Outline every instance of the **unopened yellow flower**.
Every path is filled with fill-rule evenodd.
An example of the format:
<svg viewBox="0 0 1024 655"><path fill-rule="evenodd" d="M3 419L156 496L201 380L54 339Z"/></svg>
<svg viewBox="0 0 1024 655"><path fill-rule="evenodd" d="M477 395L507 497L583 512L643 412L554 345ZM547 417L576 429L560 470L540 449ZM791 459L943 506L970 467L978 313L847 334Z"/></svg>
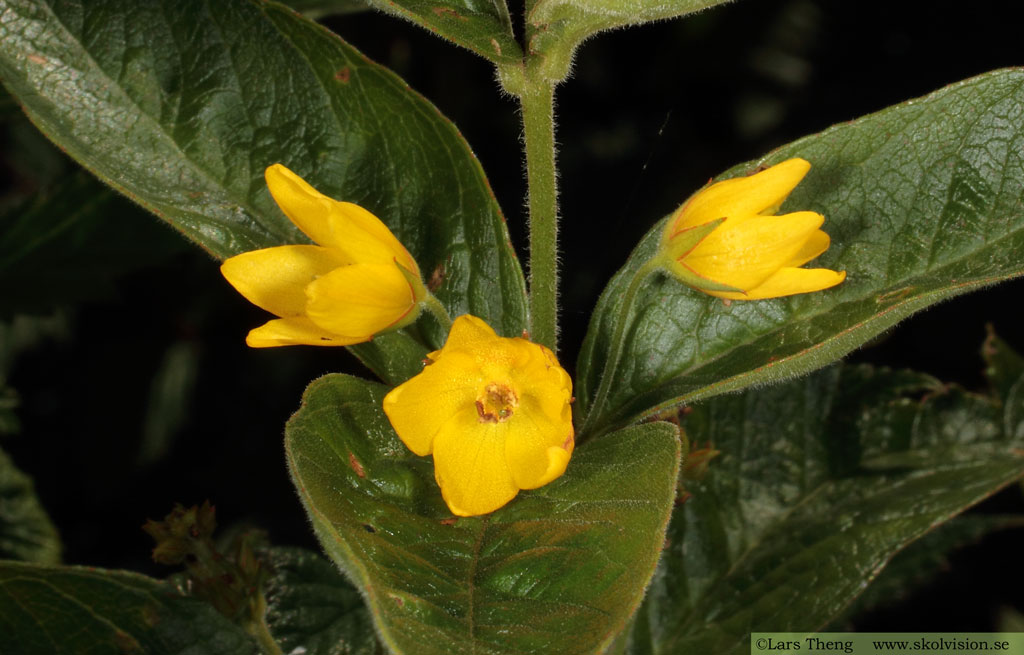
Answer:
<svg viewBox="0 0 1024 655"><path fill-rule="evenodd" d="M713 184L692 196L669 220L663 232L657 262L687 284L711 295L727 299L748 300L779 297L821 290L837 285L845 279L845 273L826 269L807 269L799 267L821 254L830 246L829 236L820 228L825 219L821 214L805 210L776 216L779 207L810 169L810 163L795 157L747 177L734 178Z"/></svg>
<svg viewBox="0 0 1024 655"><path fill-rule="evenodd" d="M419 374L389 392L383 402L383 408L399 437L418 456L433 454L436 480L449 509L459 517L490 513L509 502L522 489L535 489L563 475L574 447L574 434L571 417L571 379L548 348L521 338L501 338L482 320L468 314L456 318L444 348L429 354L430 364Z"/></svg>
<svg viewBox="0 0 1024 655"><path fill-rule="evenodd" d="M252 347L295 345L347 345L368 341L376 334L408 325L418 317L420 303L426 295L417 264L411 255L377 217L355 204L337 201L323 195L283 165L275 163L264 172L268 188L285 215L317 245L286 245L243 253L224 261L220 269L225 278L249 301L279 317L249 332L246 343Z"/></svg>

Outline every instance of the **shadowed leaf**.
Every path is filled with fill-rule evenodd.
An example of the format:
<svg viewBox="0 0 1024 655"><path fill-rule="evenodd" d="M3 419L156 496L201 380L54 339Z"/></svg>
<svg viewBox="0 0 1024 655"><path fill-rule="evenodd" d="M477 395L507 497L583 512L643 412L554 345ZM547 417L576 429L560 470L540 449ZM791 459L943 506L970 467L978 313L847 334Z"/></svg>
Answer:
<svg viewBox="0 0 1024 655"><path fill-rule="evenodd" d="M178 595L170 585L134 573L79 567L48 567L0 561L0 628L6 653L46 653L50 655L79 655L83 653L117 653L127 655L258 655L260 651L248 635L205 603Z"/></svg>

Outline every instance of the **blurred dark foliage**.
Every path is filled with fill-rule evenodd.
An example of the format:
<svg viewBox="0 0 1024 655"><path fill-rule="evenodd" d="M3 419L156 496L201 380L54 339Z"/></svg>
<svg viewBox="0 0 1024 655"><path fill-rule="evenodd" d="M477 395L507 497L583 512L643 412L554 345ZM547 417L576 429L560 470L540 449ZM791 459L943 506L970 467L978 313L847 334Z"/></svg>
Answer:
<svg viewBox="0 0 1024 655"><path fill-rule="evenodd" d="M124 200L108 211L146 222L147 242L164 244L85 298L74 298L44 311L49 321L21 326L36 337L0 345L0 379L18 392L21 432L0 441L21 469L30 473L64 540L66 562L165 573L149 560L151 541L139 528L147 519L163 516L175 503L214 502L222 523L250 523L267 530L272 543L317 547L284 465L281 432L309 380L332 370L369 375L343 348L247 349L243 335L267 317L227 287L213 260L197 249L179 248L180 237ZM743 0L690 18L604 34L583 44L571 79L558 90L562 215L563 310L562 361L571 369L591 310L606 280L621 265L641 235L711 176L788 141L992 69L1023 63L1018 19L1002 0L979 0L975 3L806 0ZM490 64L405 22L367 11L328 19L325 23L372 58L392 68L460 127L488 174L517 244L525 244L523 168L515 103L498 92ZM921 370L977 390L984 386L979 350L988 323L1018 351L1024 351L1018 298L1024 281L1015 281L942 304L907 321L850 359ZM897 605L862 618L853 626L862 630L991 630L1000 607L1024 608L1018 563L1024 540L1019 532L997 534L954 555L947 571ZM23 200L74 168L57 150L39 143L6 95L0 105L8 126L0 136L0 193ZM982 505L978 512L1021 512L1020 490L1011 490Z"/></svg>

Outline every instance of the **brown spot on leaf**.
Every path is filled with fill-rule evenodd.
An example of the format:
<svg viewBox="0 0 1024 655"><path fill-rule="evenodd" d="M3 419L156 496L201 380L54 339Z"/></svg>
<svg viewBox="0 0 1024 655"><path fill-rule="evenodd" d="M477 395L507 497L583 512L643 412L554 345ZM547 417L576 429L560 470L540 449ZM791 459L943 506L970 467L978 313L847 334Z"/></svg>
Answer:
<svg viewBox="0 0 1024 655"><path fill-rule="evenodd" d="M351 467L354 471L358 477L362 478L366 477L364 469L361 464L356 458L353 453L349 453L349 462Z"/></svg>
<svg viewBox="0 0 1024 655"><path fill-rule="evenodd" d="M342 83L348 83L351 77L351 73L350 68L347 66L337 71L334 75L334 79Z"/></svg>
<svg viewBox="0 0 1024 655"><path fill-rule="evenodd" d="M435 7L431 10L438 16L444 18L455 18L464 21L468 20L468 18L463 16L453 9L449 7Z"/></svg>
<svg viewBox="0 0 1024 655"><path fill-rule="evenodd" d="M903 299L909 295L914 291L915 287L911 286L910 286L888 292L877 297L876 302L880 304L895 302Z"/></svg>
<svg viewBox="0 0 1024 655"><path fill-rule="evenodd" d="M724 298L726 299L722 299L723 305L726 307L730 307L732 303L732 299Z"/></svg>
<svg viewBox="0 0 1024 655"><path fill-rule="evenodd" d="M458 521L457 517L449 517L451 518L441 519L440 524L447 526L455 525L454 524Z"/></svg>
<svg viewBox="0 0 1024 655"><path fill-rule="evenodd" d="M490 42L495 51L498 56L501 56L502 52L499 42L496 39L492 38Z"/></svg>
<svg viewBox="0 0 1024 655"><path fill-rule="evenodd" d="M427 285L429 290L432 292L436 291L441 285L444 279L445 273L445 267L444 263L440 263L433 271Z"/></svg>
<svg viewBox="0 0 1024 655"><path fill-rule="evenodd" d="M49 63L46 58L36 54L30 54L26 57L34 63L41 65L45 65Z"/></svg>

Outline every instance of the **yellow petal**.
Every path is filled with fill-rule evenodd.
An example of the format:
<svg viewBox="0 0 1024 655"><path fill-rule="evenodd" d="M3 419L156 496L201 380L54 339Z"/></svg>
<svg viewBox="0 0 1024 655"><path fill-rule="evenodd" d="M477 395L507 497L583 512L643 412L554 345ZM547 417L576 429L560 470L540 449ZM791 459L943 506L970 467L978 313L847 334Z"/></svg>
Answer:
<svg viewBox="0 0 1024 655"><path fill-rule="evenodd" d="M680 263L698 275L727 285L747 291L761 284L780 268L791 262L824 221L823 217L813 212L796 212L779 216L765 216L738 223L727 220L704 239Z"/></svg>
<svg viewBox="0 0 1024 655"><path fill-rule="evenodd" d="M813 232L808 240L791 260L786 265L790 267L798 267L817 257L827 250L830 244L830 236L822 230L818 230Z"/></svg>
<svg viewBox="0 0 1024 655"><path fill-rule="evenodd" d="M245 342L251 347L256 348L297 345L312 345L335 346L349 345L356 342L324 331L305 317L276 319L250 331Z"/></svg>
<svg viewBox="0 0 1024 655"><path fill-rule="evenodd" d="M306 301L305 287L317 277L324 275L342 264L328 249L307 245L287 245L248 252L230 258L223 262L220 270L229 283L242 295L252 303L281 317L304 315Z"/></svg>
<svg viewBox="0 0 1024 655"><path fill-rule="evenodd" d="M750 176L735 178L716 183L698 192L681 207L667 227L670 236L684 229L703 224L716 219L750 215L774 213L785 199L809 171L811 165L803 159L793 158Z"/></svg>
<svg viewBox="0 0 1024 655"><path fill-rule="evenodd" d="M474 374L475 364L466 354L454 353L435 363L428 366L419 374L390 391L383 400L383 409L397 434L410 450L421 456L429 455L433 450L434 439L444 424L461 411L470 408L474 409L479 390L486 383Z"/></svg>
<svg viewBox="0 0 1024 655"><path fill-rule="evenodd" d="M846 275L845 271L836 272L829 269L809 269L786 267L781 269L759 286L750 290L745 294L730 292L707 292L712 295L723 298L738 300L753 300L780 297L823 290L839 284L845 279Z"/></svg>
<svg viewBox="0 0 1024 655"><path fill-rule="evenodd" d="M435 477L447 504L453 513L460 516L472 516L492 512L512 500L518 492L505 457L505 435L508 423L479 423L475 408L469 408L458 413L440 429L434 441Z"/></svg>
<svg viewBox="0 0 1024 655"><path fill-rule="evenodd" d="M412 256L382 221L370 212L356 204L345 202L336 202L335 211L337 218L336 230L343 231L336 245L356 262L363 263L386 263L397 262L417 277L421 276L418 265Z"/></svg>
<svg viewBox="0 0 1024 655"><path fill-rule="evenodd" d="M314 281L306 287L306 312L309 318L321 328L337 335L368 340L375 334L390 329L411 316L417 305L413 290L409 282L394 263L382 265L366 264L356 264L336 269Z"/></svg>
<svg viewBox="0 0 1024 655"><path fill-rule="evenodd" d="M336 201L322 194L293 172L280 164L274 164L266 169L265 176L271 194L286 216L308 236L319 245L338 250L338 256L351 263L369 263L384 264L397 261L418 277L420 273L416 262L383 222L366 209L352 203Z"/></svg>
<svg viewBox="0 0 1024 655"><path fill-rule="evenodd" d="M515 414L506 424L508 430L505 443L505 454L515 485L521 489L532 489L547 484L564 473L574 446L573 426L567 415L550 415L536 397L526 396L522 401Z"/></svg>
<svg viewBox="0 0 1024 655"><path fill-rule="evenodd" d="M510 341L522 347L518 357L509 363L511 385L521 394L521 403L532 404L527 411L533 416L542 415L548 424L554 426L553 431L557 434L552 436L549 445L558 445L563 443L567 434L572 434L571 417L572 381L569 375L558 363L553 353L545 347L530 342L517 338Z"/></svg>
<svg viewBox="0 0 1024 655"><path fill-rule="evenodd" d="M299 176L281 164L274 164L265 170L265 179L270 193L285 215L303 232L316 243L329 248L334 245L335 238L331 223L330 217L334 201L320 193Z"/></svg>
<svg viewBox="0 0 1024 655"><path fill-rule="evenodd" d="M473 315L465 314L457 317L454 321L450 330L448 338L442 351L462 349L472 349L482 343L493 341L498 338L494 330L483 320Z"/></svg>

